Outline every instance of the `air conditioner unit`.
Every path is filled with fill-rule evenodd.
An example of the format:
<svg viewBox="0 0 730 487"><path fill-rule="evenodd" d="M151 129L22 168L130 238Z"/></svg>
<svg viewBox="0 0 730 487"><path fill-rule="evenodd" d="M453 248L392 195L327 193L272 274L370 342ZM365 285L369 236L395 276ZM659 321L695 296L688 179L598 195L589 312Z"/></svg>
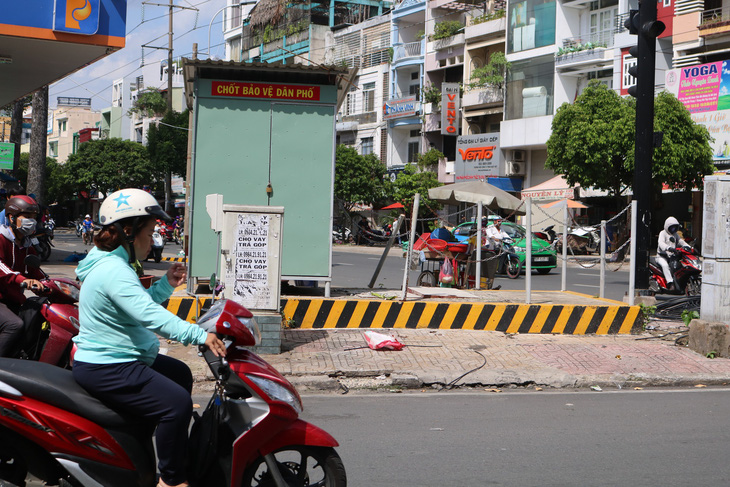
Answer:
<svg viewBox="0 0 730 487"><path fill-rule="evenodd" d="M506 170L507 176L520 176L525 175L525 164L522 162L508 161L507 163Z"/></svg>
<svg viewBox="0 0 730 487"><path fill-rule="evenodd" d="M524 150L513 150L512 153L512 160L516 162L524 162L525 160L526 155Z"/></svg>

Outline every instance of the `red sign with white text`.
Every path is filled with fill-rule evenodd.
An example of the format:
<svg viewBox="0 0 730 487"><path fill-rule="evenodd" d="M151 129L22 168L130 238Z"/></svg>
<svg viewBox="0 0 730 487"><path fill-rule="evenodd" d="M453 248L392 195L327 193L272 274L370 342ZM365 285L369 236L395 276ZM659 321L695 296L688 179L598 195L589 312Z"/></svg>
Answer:
<svg viewBox="0 0 730 487"><path fill-rule="evenodd" d="M221 96L247 98L281 99L292 100L299 100L320 101L320 87L308 85L292 85L272 83L250 83L234 82L212 81L211 96Z"/></svg>

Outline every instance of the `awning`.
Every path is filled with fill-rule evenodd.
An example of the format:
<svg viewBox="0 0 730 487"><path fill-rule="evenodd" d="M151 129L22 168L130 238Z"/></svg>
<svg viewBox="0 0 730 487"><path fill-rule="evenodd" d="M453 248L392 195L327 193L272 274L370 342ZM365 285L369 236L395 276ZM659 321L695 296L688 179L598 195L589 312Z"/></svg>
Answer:
<svg viewBox="0 0 730 487"><path fill-rule="evenodd" d="M575 191L576 187L569 186L563 175L558 175L544 182L529 188L524 189L522 192L522 199L530 197L534 200L552 200L566 198L573 199L575 196Z"/></svg>

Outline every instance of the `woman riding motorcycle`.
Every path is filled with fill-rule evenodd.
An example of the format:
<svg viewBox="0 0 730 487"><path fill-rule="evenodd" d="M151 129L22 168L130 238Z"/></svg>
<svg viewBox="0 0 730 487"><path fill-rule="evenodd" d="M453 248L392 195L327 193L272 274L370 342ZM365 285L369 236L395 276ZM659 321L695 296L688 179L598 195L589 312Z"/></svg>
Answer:
<svg viewBox="0 0 730 487"><path fill-rule="evenodd" d="M160 477L159 486L186 486L186 455L188 427L192 414L192 374L185 363L159 353L159 340L154 333L185 344L206 344L217 356L225 355L225 345L217 337L180 319L160 305L186 277L185 265L175 263L162 278L146 291L130 264L140 255L145 256L149 253L156 218L170 219L151 194L138 189L123 189L108 196L100 207L99 218L102 228L94 240L96 246L78 266L76 273L83 282L80 294L79 309L80 331L74 339L77 349L74 360L73 375L77 382L91 394L115 407L157 423L156 440Z"/></svg>
<svg viewBox="0 0 730 487"><path fill-rule="evenodd" d="M676 247L684 247L689 245L685 241L681 239L677 233L680 227L679 223L675 217L668 217L665 221L664 226L664 230L660 232L658 239L657 255L655 260L660 266L664 274L667 283L667 287L677 290L676 282L674 283L673 275L667 257L673 257Z"/></svg>

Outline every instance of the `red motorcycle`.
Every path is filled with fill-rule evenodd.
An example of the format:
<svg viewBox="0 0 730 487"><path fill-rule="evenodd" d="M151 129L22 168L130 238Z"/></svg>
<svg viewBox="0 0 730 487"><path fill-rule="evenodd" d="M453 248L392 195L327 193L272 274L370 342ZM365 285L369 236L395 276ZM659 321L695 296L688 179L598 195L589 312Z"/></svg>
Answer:
<svg viewBox="0 0 730 487"><path fill-rule="evenodd" d="M676 288L669 287L661 267L653 257L650 261L649 268L651 273L650 277L649 286L650 290L656 293L679 294L684 294L689 296L700 295L701 289L701 279L702 265L699 254L695 248L688 246L684 247L679 247L673 252L669 252L665 257L669 263L670 269L676 284Z"/></svg>
<svg viewBox="0 0 730 487"><path fill-rule="evenodd" d="M203 346L200 350L216 379L216 389L202 416L196 417L191 432L189 462L189 482L192 487L291 486L346 487L346 471L334 448L339 444L325 431L298 418L302 410L301 400L295 389L283 376L257 355L240 347L255 345L259 332L253 315L245 308L231 301L221 299L196 324L207 331L216 333L227 343L227 358L219 358ZM152 427L141 419L118 412L87 394L74 380L70 371L42 363L0 358L0 484L21 486L31 479L62 486L151 487L156 485L155 453L152 447Z"/></svg>
<svg viewBox="0 0 730 487"><path fill-rule="evenodd" d="M77 301L78 303L80 286L76 281L65 278L51 278L40 269L40 258L35 255L28 255L25 260L26 267L37 268L43 273L44 279L40 281L44 287L44 296L28 298L23 313L26 317L28 328L24 334L20 347L15 357L43 362L70 369L73 345L72 338L78 334L79 326Z"/></svg>

